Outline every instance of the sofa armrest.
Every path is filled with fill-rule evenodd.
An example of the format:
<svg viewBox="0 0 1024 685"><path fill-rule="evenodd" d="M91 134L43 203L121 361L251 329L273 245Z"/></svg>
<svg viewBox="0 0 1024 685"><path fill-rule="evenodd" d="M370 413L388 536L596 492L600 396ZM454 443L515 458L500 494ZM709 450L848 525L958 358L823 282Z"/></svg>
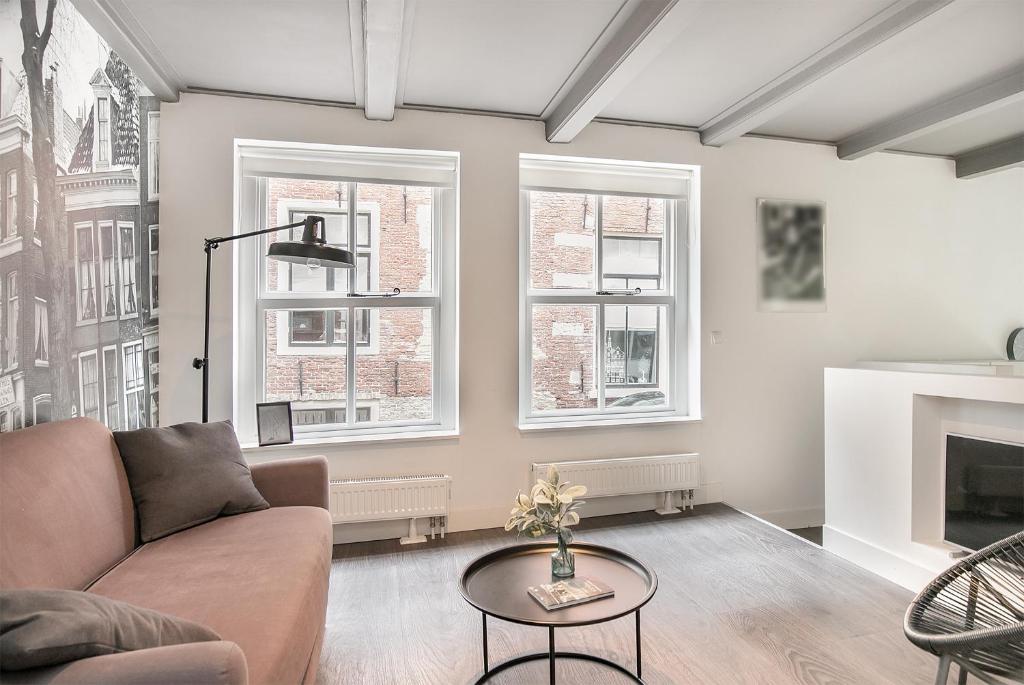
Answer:
<svg viewBox="0 0 1024 685"><path fill-rule="evenodd" d="M153 648L81 659L58 666L20 671L3 671L3 685L57 684L68 685L247 685L248 679L246 659L240 648L234 642L212 641Z"/></svg>
<svg viewBox="0 0 1024 685"><path fill-rule="evenodd" d="M259 491L272 507L297 506L313 506L329 510L328 466L326 456L312 456L300 458L279 460L250 465L254 483Z"/></svg>

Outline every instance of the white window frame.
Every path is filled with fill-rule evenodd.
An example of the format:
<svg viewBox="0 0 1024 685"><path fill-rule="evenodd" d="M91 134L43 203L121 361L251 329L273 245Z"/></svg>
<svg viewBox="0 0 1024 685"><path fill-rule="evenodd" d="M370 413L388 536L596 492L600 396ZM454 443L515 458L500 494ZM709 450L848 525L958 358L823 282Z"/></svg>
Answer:
<svg viewBox="0 0 1024 685"><path fill-rule="evenodd" d="M99 276L101 272L101 251L97 241L98 236L94 222L86 221L73 224L75 249L74 262L76 291L75 295L76 309L76 325L80 326L89 324L96 323L102 311L102 303L100 299L100 292L101 286ZM80 253L79 233L81 229L89 229L93 253L91 262L92 294L95 305L95 315L84 319L84 302L82 298L83 291L81 282L82 276Z"/></svg>
<svg viewBox="0 0 1024 685"><path fill-rule="evenodd" d="M109 95L104 95L97 98L96 111L96 166L112 164L112 114L111 99ZM105 133L106 141L103 140Z"/></svg>
<svg viewBox="0 0 1024 685"><path fill-rule="evenodd" d="M120 372L119 367L121 355L116 345L108 345L101 349L99 370L103 392L101 398L103 422L113 430L121 430L126 424L125 413L122 409L121 395L122 389ZM108 397L108 355L111 351L113 355L114 398ZM112 405L116 414L116 425L111 423L110 409Z"/></svg>
<svg viewBox="0 0 1024 685"><path fill-rule="evenodd" d="M117 227L113 221L97 221L93 236L95 263L98 274L96 281L98 295L97 300L97 314L101 321L113 321L118 319L120 308L120 285L119 278L120 266L119 237ZM105 231L109 232L110 240L111 282L109 286L112 290L113 313L107 314L105 310L107 291L108 286L106 282L107 272L107 266L104 262L103 243Z"/></svg>
<svg viewBox="0 0 1024 685"><path fill-rule="evenodd" d="M356 424L357 412L349 412L346 426L318 426L314 431L295 430L296 445L446 437L459 435L458 386L458 315L459 153L247 140L235 140L235 233L242 233L270 223L259 214L266 211L266 198L256 177L243 173L246 164L268 176L323 179L333 181L415 185L416 177L364 175L351 170L366 168L429 177L428 186L440 177L451 181L433 192L431 271L434 286L430 292L403 293L395 297L366 296L351 297L346 293L297 293L268 291L262 254L266 243L260 239L234 242L236 296L234 315L234 370L233 421L241 442L249 448L257 443L254 404L263 400L265 383L265 313L279 309L347 309L350 321L356 308L411 308L432 310L432 419ZM355 325L347 325L348 341L342 349L357 351L345 356L349 381L355 378L358 346L354 344ZM346 406L358 407L355 382L347 382ZM355 193L349 193L349 217L359 215ZM355 245L355 222L350 222L350 245Z"/></svg>
<svg viewBox="0 0 1024 685"><path fill-rule="evenodd" d="M49 327L48 306L47 301L43 298L36 296L34 308L35 318L33 329L33 351L34 363L36 367L49 367L49 357L50 353L48 331L49 333ZM45 358L39 358L36 354L37 340L42 336L45 355Z"/></svg>
<svg viewBox="0 0 1024 685"><path fill-rule="evenodd" d="M52 397L50 393L45 393L33 397L32 405L33 409L33 425L39 425L39 406L43 404L49 405L50 409L50 420L53 421L52 410Z"/></svg>
<svg viewBox="0 0 1024 685"><path fill-rule="evenodd" d="M101 390L103 379L101 373L100 362L97 350L90 350L79 353L78 358L79 402L80 400L79 416L87 416L85 409L85 395L84 393L85 385L83 369L83 361L91 357L95 360L96 370L96 418L98 420L103 416L102 405L103 400Z"/></svg>
<svg viewBox="0 0 1024 685"><path fill-rule="evenodd" d="M656 164L584 158L523 154L520 162L536 161L554 167L579 168L602 179L598 187L520 186L519 408L518 427L522 430L599 427L613 425L700 421L701 417L700 384L700 167L696 165ZM662 289L651 294L627 295L597 295L602 288L601 258L603 246L598 222L595 217L593 287L536 289L531 286L531 238L530 193L534 190L588 194L600 197L614 195L659 197L659 192L643 190L642 176L646 169L661 175L677 174L681 179L688 178L686 195L679 198L666 198L666 233L663 239ZM597 381L598 407L544 411L534 411L532 399L533 334L531 313L534 305L595 306L594 375ZM665 355L659 350L659 373L665 373L664 358L668 360L668 396L666 405L654 407L609 407L605 401L622 395L622 386L607 386L604 377L605 353L604 309L606 305L619 306L659 305L667 307L668 348ZM618 173L622 175L621 190L616 189Z"/></svg>
<svg viewBox="0 0 1024 685"><path fill-rule="evenodd" d="M124 419L123 430L131 430L146 426L148 419L148 399L146 395L146 375L145 352L143 348L143 340L138 340L124 343L121 347L122 379L124 405L123 410ZM135 378L137 385L129 390L129 363L128 356L133 350L137 351L138 364L136 370ZM130 424L130 404L133 400L139 411L139 425L135 426ZM134 396L141 396L144 401L140 403Z"/></svg>
<svg viewBox="0 0 1024 685"><path fill-rule="evenodd" d="M17 204L18 182L18 171L14 169L9 171L6 176L5 228L4 235L4 240L9 240L17 237L19 233Z"/></svg>
<svg viewBox="0 0 1024 685"><path fill-rule="evenodd" d="M138 318L141 314L138 284L138 244L134 222L117 221L115 226L116 262L116 271L118 287L118 299L122 319ZM132 247L131 262L126 266L130 269L131 283L125 283L126 268L124 253L124 243L122 239L124 229L129 232ZM129 285L135 304L135 312L127 311L127 299Z"/></svg>
<svg viewBox="0 0 1024 685"><path fill-rule="evenodd" d="M150 111L147 117L147 197L150 202L159 200L159 138L160 111ZM155 136L154 131L158 132Z"/></svg>
<svg viewBox="0 0 1024 685"><path fill-rule="evenodd" d="M21 342L20 338L21 316L21 311L19 293L19 273L16 269L6 275L6 290L5 315L7 350L7 358L1 362L8 370L16 368L20 360L20 350Z"/></svg>
<svg viewBox="0 0 1024 685"><path fill-rule="evenodd" d="M159 257L159 246L154 250L154 235L158 236L155 244L159 245L159 224L153 224L148 226L149 277L148 281L150 312L150 318L157 318L159 315L159 307L154 305L158 297Z"/></svg>
<svg viewBox="0 0 1024 685"><path fill-rule="evenodd" d="M148 418L149 426L154 427L158 426L159 392L159 347L152 347L145 350L145 371L149 386L149 395L147 405ZM156 356L156 361L152 360Z"/></svg>

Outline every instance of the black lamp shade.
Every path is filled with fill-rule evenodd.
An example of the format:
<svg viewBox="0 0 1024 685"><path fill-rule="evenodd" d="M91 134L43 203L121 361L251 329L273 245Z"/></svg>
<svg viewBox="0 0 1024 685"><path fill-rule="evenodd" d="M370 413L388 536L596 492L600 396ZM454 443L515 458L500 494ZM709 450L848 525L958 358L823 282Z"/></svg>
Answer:
<svg viewBox="0 0 1024 685"><path fill-rule="evenodd" d="M324 218L317 216L308 216L304 218L305 224L301 241L280 241L271 243L267 253L268 257L281 261L305 265L311 260L317 260L320 266L326 268L353 268L355 264L355 258L352 252L338 247L327 245L324 236ZM321 227L318 234L317 226Z"/></svg>

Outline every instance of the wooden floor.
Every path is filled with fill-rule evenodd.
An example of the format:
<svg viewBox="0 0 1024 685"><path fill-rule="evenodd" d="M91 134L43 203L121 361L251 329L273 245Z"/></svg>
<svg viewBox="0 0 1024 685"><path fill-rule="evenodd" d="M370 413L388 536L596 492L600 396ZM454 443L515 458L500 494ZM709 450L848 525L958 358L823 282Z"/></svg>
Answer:
<svg viewBox="0 0 1024 685"><path fill-rule="evenodd" d="M902 635L901 621L912 594L792 535L769 526L722 505L707 505L669 518L646 513L586 519L578 529L577 539L621 548L650 564L659 575L659 592L642 612L644 676L648 684L681 683L724 685L738 683L867 684L915 685L934 682L936 660L911 646ZM481 671L480 615L463 601L456 587L460 571L469 560L490 549L515 542L513 537L499 529L455 534L423 545L402 548L396 540L336 546L332 572L328 617L319 676L320 684L472 684ZM631 616L606 624L557 631L558 648L592 652L634 667L633 623ZM492 621L488 621L492 664L519 653L547 649L546 630ZM558 683L596 685L630 682L596 665L566 660L558 663ZM536 661L499 674L491 683L546 684L547 664Z"/></svg>

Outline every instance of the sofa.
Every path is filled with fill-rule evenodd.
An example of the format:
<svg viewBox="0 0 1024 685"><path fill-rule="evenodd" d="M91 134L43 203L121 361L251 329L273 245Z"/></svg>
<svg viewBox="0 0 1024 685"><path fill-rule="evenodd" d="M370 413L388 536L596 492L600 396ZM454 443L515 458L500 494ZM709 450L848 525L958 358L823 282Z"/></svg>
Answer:
<svg viewBox="0 0 1024 685"><path fill-rule="evenodd" d="M112 434L102 423L81 417L0 435L0 588L51 588L84 590L201 623L216 631L223 640L177 645L88 658L53 667L3 673L3 683L121 683L277 685L315 682L325 622L332 543L326 458L317 456L252 465L254 484L270 505L269 509L220 518L145 544L139 544L136 516L125 471Z"/></svg>

